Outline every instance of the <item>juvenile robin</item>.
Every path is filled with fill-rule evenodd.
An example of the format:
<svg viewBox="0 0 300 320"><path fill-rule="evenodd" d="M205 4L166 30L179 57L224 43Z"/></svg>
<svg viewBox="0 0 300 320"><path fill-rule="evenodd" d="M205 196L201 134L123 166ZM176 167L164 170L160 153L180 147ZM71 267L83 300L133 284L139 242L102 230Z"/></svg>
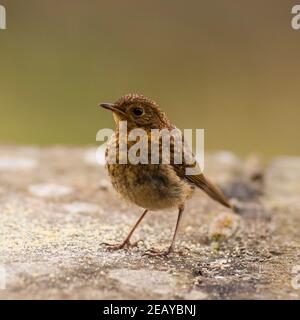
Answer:
<svg viewBox="0 0 300 320"><path fill-rule="evenodd" d="M212 198L228 208L233 208L219 188L215 185L199 170L199 174L187 175L185 169L189 166L184 160L179 164L174 162L174 148L170 148L171 155L169 164L161 163L151 164L151 158L147 164L139 163L135 164L128 162L124 164L120 163L118 153L121 139L125 139L129 150L133 142L120 136L120 125L121 121L126 121L128 132L133 129L139 128L144 130L147 134L151 144L151 129L166 129L170 131L176 128L168 119L166 115L155 102L141 95L133 94L129 94L124 96L114 103L101 103L100 106L113 112L113 116L116 123L116 130L107 145L106 154L106 166L112 183L117 192L125 199L145 209L141 216L135 224L123 242L119 244L111 244L103 243L110 250L116 250L132 246L130 239L136 229L149 210L161 210L175 207L178 208L178 216L173 238L171 244L167 250L163 251L151 249L146 251L144 254L150 256L166 256L171 253L174 248L175 241L184 209L184 204L191 196L196 186ZM111 149L114 145L116 149L116 160L114 164L110 159ZM163 159L161 153L159 159ZM198 166L197 162L194 165Z"/></svg>

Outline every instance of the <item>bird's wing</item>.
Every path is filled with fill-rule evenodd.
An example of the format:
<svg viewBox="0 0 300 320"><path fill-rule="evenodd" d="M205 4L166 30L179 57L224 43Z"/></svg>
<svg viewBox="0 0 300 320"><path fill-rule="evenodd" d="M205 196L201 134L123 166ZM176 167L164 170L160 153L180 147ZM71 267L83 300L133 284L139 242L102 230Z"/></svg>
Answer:
<svg viewBox="0 0 300 320"><path fill-rule="evenodd" d="M186 180L194 185L198 187L202 190L213 199L217 201L223 205L229 208L232 208L232 206L221 190L214 184L202 173L195 175L186 175L185 173L185 169L182 164L180 168L178 165L173 165L174 169L179 177L180 177Z"/></svg>
<svg viewBox="0 0 300 320"><path fill-rule="evenodd" d="M184 155L182 155L182 164L176 164L174 160L175 149L174 145L174 141L170 140L171 149L171 164L176 173L181 179L185 179L188 182L196 186L202 190L213 199L217 201L223 205L229 208L233 209L233 207L222 191L203 174L198 163L197 162L191 150L185 145L185 151L188 155L189 152L188 158L193 160L193 162L188 162L193 164L188 164L185 159ZM196 174L187 174L187 169L189 169Z"/></svg>

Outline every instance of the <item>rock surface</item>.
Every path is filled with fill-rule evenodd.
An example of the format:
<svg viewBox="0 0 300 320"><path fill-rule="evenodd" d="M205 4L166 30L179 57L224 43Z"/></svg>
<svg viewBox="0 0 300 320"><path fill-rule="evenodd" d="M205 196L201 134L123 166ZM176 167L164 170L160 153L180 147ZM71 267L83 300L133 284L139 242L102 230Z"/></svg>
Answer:
<svg viewBox="0 0 300 320"><path fill-rule="evenodd" d="M48 148L0 147L0 272L0 299L280 299L300 299L300 291L295 271L300 263L300 158L284 158L276 159L264 168L254 156L245 161L225 151L206 155L206 173L220 184L226 194L232 198L239 210L239 215L231 213L198 191L188 203L179 234L175 253L167 258L151 258L142 256L143 252L151 247L162 248L169 246L176 220L176 211L150 212L134 236L134 240L140 240L136 248L114 252L107 252L100 242L120 242L142 210L124 202L115 194L108 181L102 160L98 165L93 155L95 150L86 148L52 147Z"/></svg>

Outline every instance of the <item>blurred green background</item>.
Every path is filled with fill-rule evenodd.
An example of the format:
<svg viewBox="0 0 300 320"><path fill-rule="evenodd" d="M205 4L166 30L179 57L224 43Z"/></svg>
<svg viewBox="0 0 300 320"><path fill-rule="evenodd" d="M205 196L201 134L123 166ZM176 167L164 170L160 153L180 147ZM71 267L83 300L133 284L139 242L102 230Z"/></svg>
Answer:
<svg viewBox="0 0 300 320"><path fill-rule="evenodd" d="M177 0L151 1L126 0L122 1L82 0L0 0L7 10L7 30L0 30L0 144L94 144L97 130L106 127L115 127L110 113L97 109L98 101L114 101L124 94L131 92L141 93L157 101L177 126L183 128L206 128L205 142L207 150L226 149L243 155L256 151L267 158L283 154L296 155L300 153L300 131L299 127L300 111L300 32L291 28L291 7L298 1L278 0L207 0L181 1Z"/></svg>

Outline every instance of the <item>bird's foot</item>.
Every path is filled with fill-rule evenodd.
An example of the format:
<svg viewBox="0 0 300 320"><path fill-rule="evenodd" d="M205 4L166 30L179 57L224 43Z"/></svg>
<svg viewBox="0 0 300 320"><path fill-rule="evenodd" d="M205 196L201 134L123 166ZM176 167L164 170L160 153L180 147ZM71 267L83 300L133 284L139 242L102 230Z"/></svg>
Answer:
<svg viewBox="0 0 300 320"><path fill-rule="evenodd" d="M127 249L135 247L137 247L139 241L133 242L135 243L130 243L130 241L128 240L126 240L119 244L102 243L99 245L102 245L106 247L106 249L110 251L114 251L123 249Z"/></svg>
<svg viewBox="0 0 300 320"><path fill-rule="evenodd" d="M143 253L143 256L158 257L166 257L172 252L172 248L169 248L169 249L161 251L159 250L153 249L149 249Z"/></svg>

